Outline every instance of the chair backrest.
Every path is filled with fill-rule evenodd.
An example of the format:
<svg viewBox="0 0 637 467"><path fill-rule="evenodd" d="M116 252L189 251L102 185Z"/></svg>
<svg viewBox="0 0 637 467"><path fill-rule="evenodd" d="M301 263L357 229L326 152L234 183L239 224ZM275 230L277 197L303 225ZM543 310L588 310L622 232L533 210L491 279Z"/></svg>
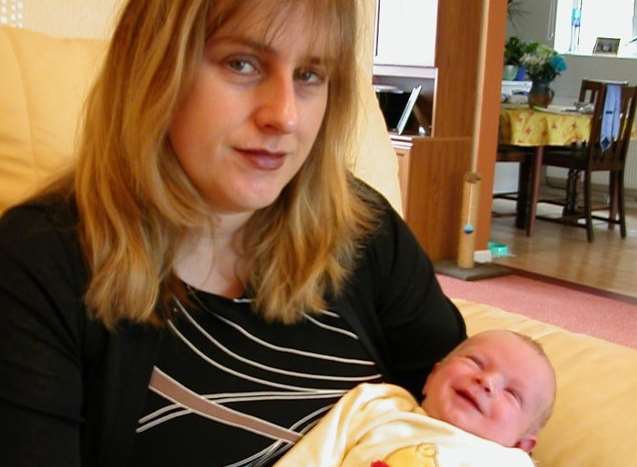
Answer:
<svg viewBox="0 0 637 467"><path fill-rule="evenodd" d="M583 79L581 85L579 99L580 102L596 103L599 99L600 95L604 94L606 87L604 82L595 80Z"/></svg>
<svg viewBox="0 0 637 467"><path fill-rule="evenodd" d="M628 85L628 81L595 80L589 79L583 79L581 85L579 99L580 102L587 102L593 104L593 114L591 124L591 143L598 142L597 138L600 134L604 107L608 85L615 85L623 87Z"/></svg>
<svg viewBox="0 0 637 467"><path fill-rule="evenodd" d="M617 139L604 148L601 144L601 132L603 121L603 115L607 91L607 83L602 83L602 90L597 83L592 85L587 89L595 88L596 96L594 103L594 110L591 123L591 130L589 140L587 144L588 154L588 163L592 168L600 170L616 170L623 169L633 126L637 101L637 87L621 85L619 125Z"/></svg>
<svg viewBox="0 0 637 467"><path fill-rule="evenodd" d="M627 86L629 81L602 80L583 79L581 85L579 99L580 102L596 103L597 92L605 90L607 85L612 85Z"/></svg>
<svg viewBox="0 0 637 467"><path fill-rule="evenodd" d="M601 128L606 91L606 84L600 81L588 80L584 79L581 84L579 101L592 103L594 105L591 123L590 135L588 145L594 147L599 143L599 139Z"/></svg>
<svg viewBox="0 0 637 467"><path fill-rule="evenodd" d="M621 144L621 158L625 162L632 133L637 105L637 86L628 87L627 86L622 88L621 112L623 117L618 138Z"/></svg>

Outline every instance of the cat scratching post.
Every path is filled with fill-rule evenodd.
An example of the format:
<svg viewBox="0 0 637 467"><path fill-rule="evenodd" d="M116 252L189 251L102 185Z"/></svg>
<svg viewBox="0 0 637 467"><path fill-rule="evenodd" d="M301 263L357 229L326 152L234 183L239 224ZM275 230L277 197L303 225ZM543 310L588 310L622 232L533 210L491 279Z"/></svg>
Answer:
<svg viewBox="0 0 637 467"><path fill-rule="evenodd" d="M476 172L470 172L464 175L462 208L460 224L459 243L457 258L457 263L460 268L472 268L475 266L474 259L476 228L479 203L479 198L481 183L481 178Z"/></svg>
<svg viewBox="0 0 637 467"><path fill-rule="evenodd" d="M465 280L475 280L503 275L510 273L508 268L490 263L481 264L476 266L474 261L475 241L481 182L481 178L477 172L479 144L481 132L487 44L487 35L489 20L489 0L483 1L478 70L475 114L474 118L471 160L471 169L463 178L463 196L460 223L459 242L456 261L439 261L434 266L436 272Z"/></svg>

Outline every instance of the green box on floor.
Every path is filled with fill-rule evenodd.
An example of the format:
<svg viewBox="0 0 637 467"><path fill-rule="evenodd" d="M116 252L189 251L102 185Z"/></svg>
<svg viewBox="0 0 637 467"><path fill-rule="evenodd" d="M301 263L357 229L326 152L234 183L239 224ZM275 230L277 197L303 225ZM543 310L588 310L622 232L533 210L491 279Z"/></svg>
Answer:
<svg viewBox="0 0 637 467"><path fill-rule="evenodd" d="M509 250L507 245L503 243L499 243L490 241L488 243L488 248L491 253L492 258L509 256Z"/></svg>

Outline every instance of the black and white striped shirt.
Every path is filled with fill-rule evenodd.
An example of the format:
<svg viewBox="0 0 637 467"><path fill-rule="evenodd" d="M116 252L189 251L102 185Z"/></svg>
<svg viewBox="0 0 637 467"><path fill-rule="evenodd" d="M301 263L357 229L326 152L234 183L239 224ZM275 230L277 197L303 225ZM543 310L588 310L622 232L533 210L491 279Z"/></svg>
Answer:
<svg viewBox="0 0 637 467"><path fill-rule="evenodd" d="M378 369L348 324L335 311L325 310L318 315L305 315L305 319L293 326L267 322L250 310L250 299L229 299L199 291L191 291L192 302L200 306L186 308L176 300L176 317L169 325L171 332L166 334L156 364L144 412L138 423L133 459L130 465L232 467L270 465L284 453L296 437L308 431L346 390L364 382L378 382L382 379Z"/></svg>

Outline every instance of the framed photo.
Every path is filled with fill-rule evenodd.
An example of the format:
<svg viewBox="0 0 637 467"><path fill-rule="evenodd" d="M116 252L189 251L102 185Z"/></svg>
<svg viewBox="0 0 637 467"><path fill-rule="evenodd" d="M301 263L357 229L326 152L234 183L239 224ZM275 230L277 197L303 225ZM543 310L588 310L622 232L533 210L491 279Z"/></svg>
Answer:
<svg viewBox="0 0 637 467"><path fill-rule="evenodd" d="M617 38L597 37L593 51L593 55L617 55L620 41L619 37Z"/></svg>

